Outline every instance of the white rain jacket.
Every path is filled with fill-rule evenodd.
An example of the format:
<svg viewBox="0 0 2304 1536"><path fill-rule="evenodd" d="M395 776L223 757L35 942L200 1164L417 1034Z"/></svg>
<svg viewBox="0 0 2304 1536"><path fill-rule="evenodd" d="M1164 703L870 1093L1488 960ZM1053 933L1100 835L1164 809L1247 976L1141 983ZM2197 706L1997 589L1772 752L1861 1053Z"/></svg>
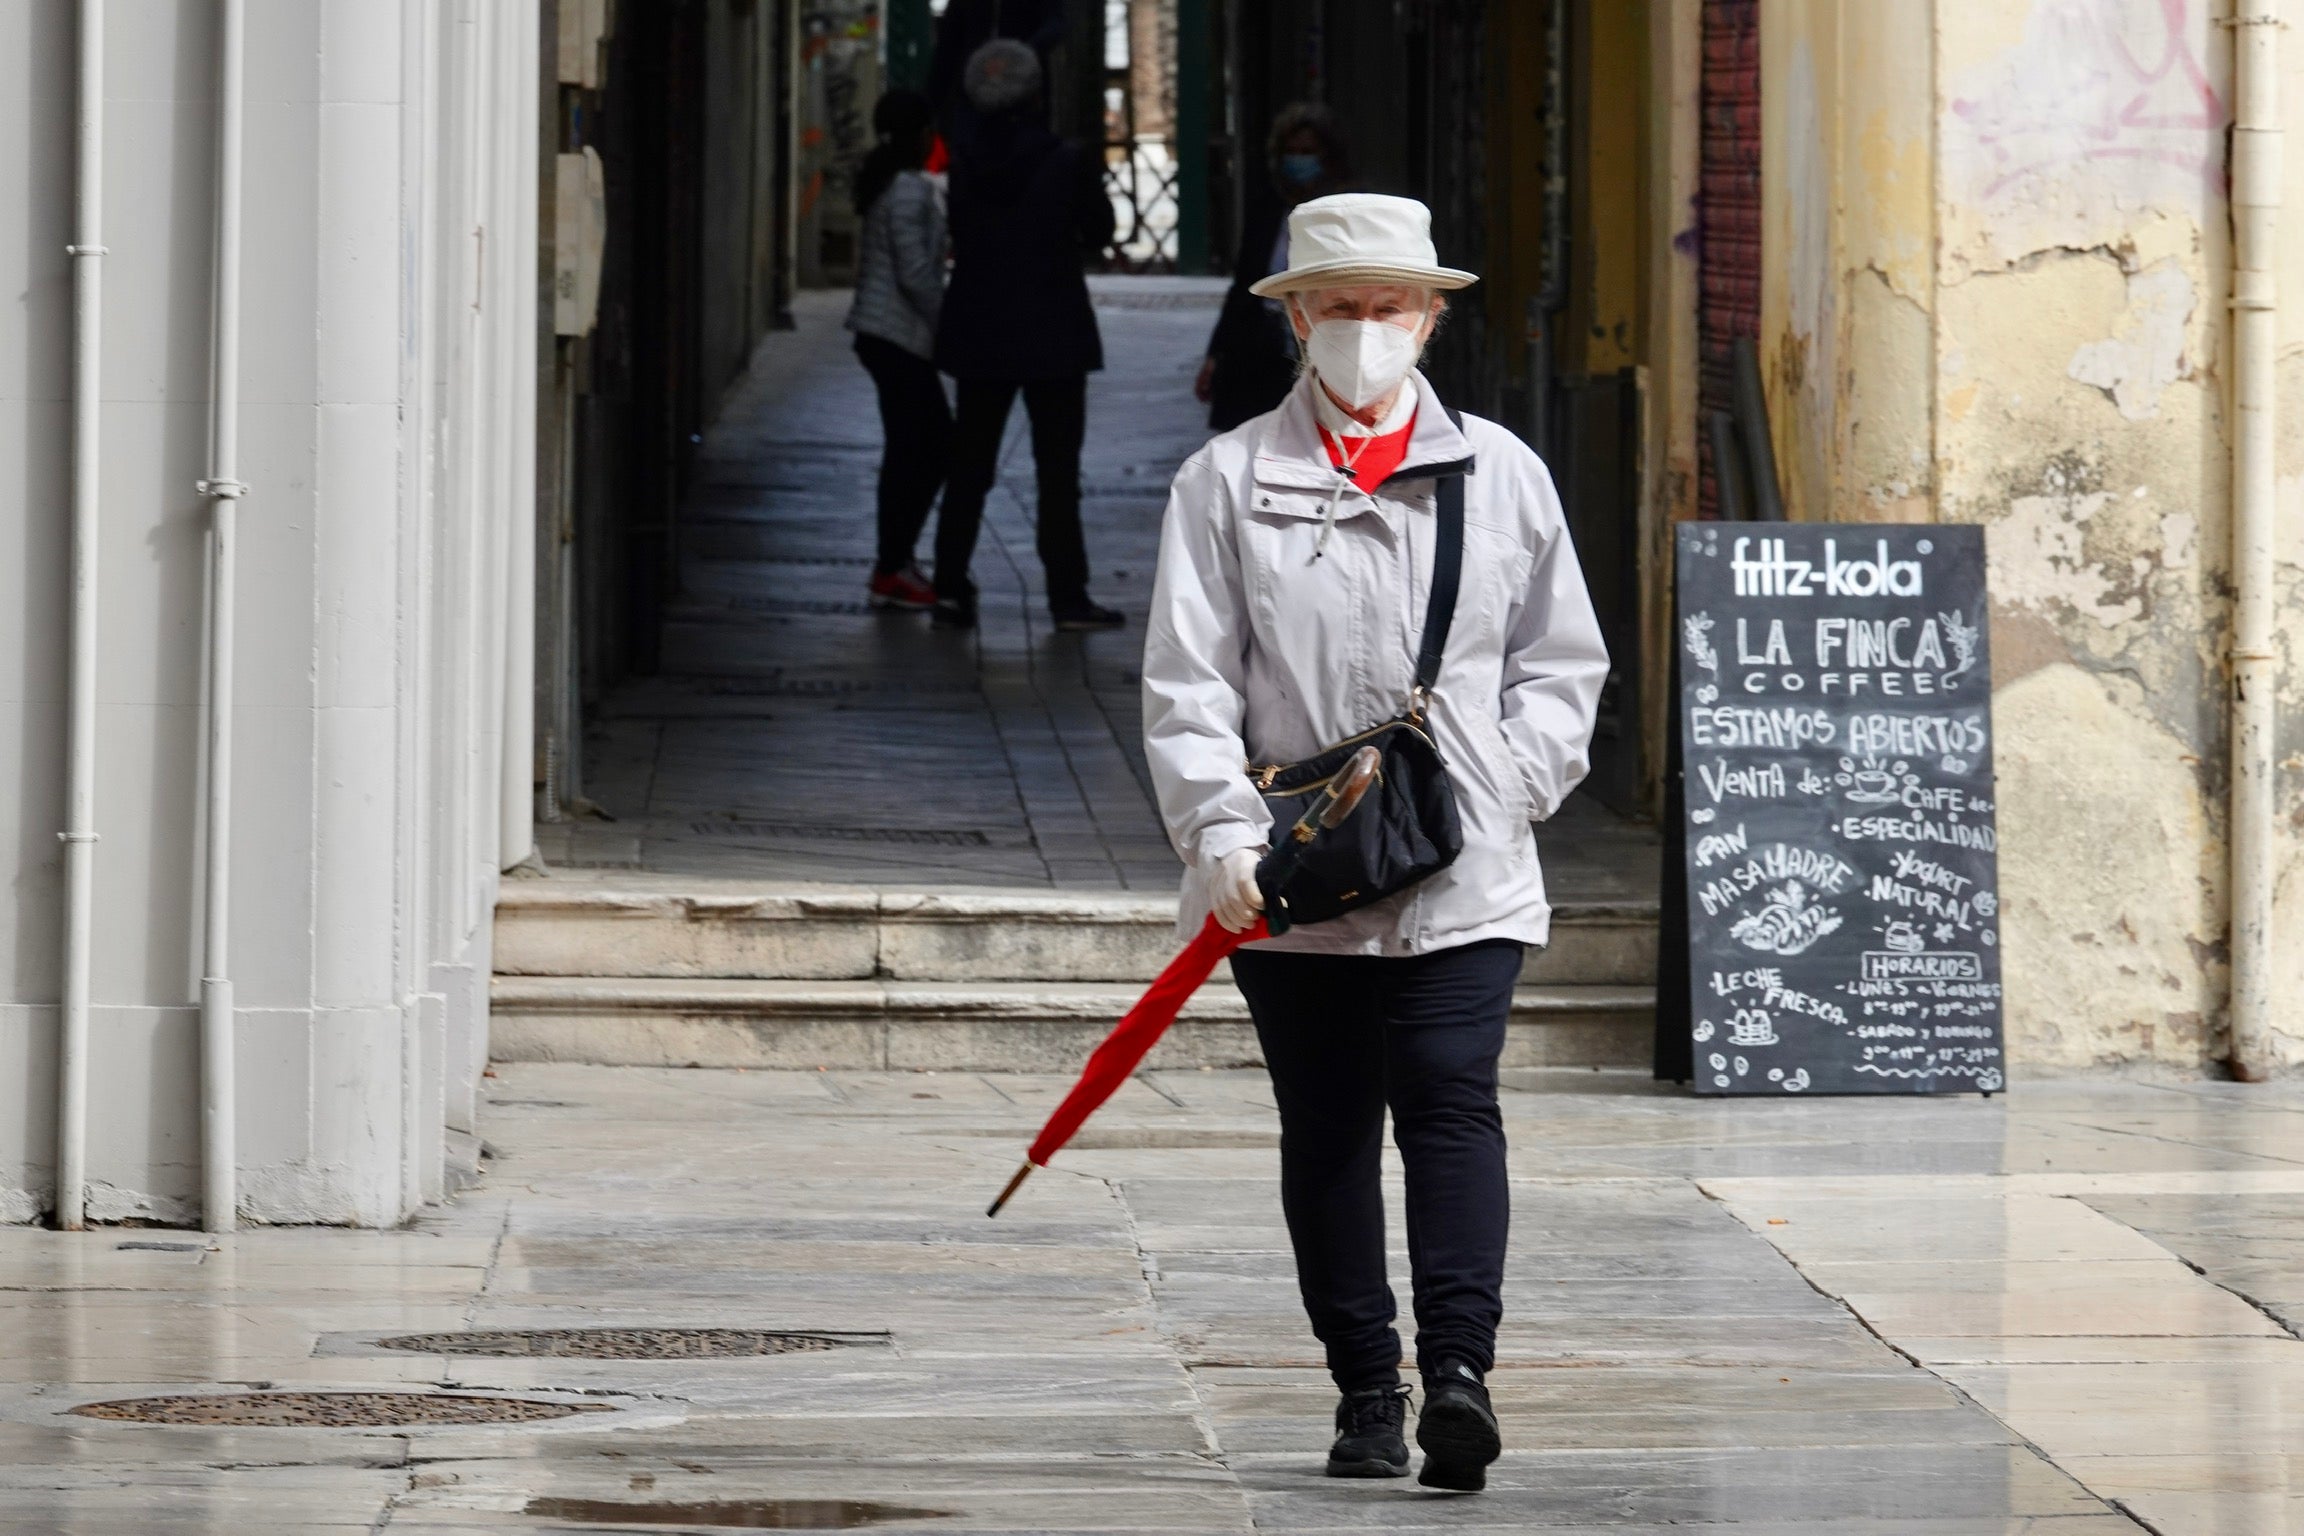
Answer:
<svg viewBox="0 0 2304 1536"><path fill-rule="evenodd" d="M1460 431L1420 372L1410 375L1420 402L1403 466L1372 495L1346 488L1324 554L1314 556L1337 476L1319 439L1308 377L1275 410L1211 441L1178 471L1166 513L1143 669L1145 745L1166 829L1186 865L1179 931L1195 935L1209 912L1207 877L1223 854L1268 843L1275 829L1250 765L1284 764L1406 712L1436 544L1436 473L1468 472L1463 580L1428 720L1458 798L1465 846L1452 866L1384 902L1265 941L1274 950L1402 957L1494 938L1546 943L1550 916L1530 823L1550 816L1583 776L1608 659L1554 487L1541 460L1505 428L1467 415Z"/></svg>

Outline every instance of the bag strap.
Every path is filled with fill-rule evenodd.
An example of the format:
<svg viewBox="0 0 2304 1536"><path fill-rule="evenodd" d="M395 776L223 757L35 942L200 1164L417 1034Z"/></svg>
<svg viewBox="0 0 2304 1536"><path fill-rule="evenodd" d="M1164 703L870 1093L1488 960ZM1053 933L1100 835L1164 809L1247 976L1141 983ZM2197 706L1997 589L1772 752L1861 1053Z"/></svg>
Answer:
<svg viewBox="0 0 2304 1536"><path fill-rule="evenodd" d="M1463 551L1466 491L1464 471L1440 477L1437 489L1437 536L1430 593L1415 674L1416 697L1411 713L1422 714L1422 696L1429 693L1439 677L1459 593ZM1460 425L1462 417L1451 407L1448 415Z"/></svg>

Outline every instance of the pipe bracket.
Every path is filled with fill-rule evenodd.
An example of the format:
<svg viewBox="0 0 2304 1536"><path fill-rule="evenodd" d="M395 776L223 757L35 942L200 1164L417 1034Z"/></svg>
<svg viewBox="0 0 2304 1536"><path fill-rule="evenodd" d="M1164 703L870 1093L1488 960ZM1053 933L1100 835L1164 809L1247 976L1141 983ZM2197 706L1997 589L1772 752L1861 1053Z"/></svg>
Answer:
<svg viewBox="0 0 2304 1536"><path fill-rule="evenodd" d="M78 833L72 832L60 832L55 835L61 843L83 843L94 844L101 840L100 835L93 832Z"/></svg>
<svg viewBox="0 0 2304 1536"><path fill-rule="evenodd" d="M249 488L244 482L228 479L202 479L195 482L197 492L204 497L220 500L238 500L246 495Z"/></svg>
<svg viewBox="0 0 2304 1536"><path fill-rule="evenodd" d="M109 247L100 245L68 244L64 249L68 255L75 257L102 257L109 254Z"/></svg>

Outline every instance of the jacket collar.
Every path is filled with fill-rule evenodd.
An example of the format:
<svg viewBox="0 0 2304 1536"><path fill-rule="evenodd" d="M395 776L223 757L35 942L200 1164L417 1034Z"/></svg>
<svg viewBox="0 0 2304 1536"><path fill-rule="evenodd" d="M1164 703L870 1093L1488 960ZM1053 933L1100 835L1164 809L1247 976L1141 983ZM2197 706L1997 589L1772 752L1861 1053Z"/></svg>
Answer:
<svg viewBox="0 0 2304 1536"><path fill-rule="evenodd" d="M1254 469L1257 484L1325 492L1334 490L1338 475L1321 443L1312 393L1319 386L1309 373L1302 376L1270 418L1258 443ZM1414 427L1401 467L1384 483L1387 487L1408 480L1466 474L1474 468L1474 450L1420 370L1411 371L1409 382L1419 397ZM1363 493L1348 489L1347 496Z"/></svg>

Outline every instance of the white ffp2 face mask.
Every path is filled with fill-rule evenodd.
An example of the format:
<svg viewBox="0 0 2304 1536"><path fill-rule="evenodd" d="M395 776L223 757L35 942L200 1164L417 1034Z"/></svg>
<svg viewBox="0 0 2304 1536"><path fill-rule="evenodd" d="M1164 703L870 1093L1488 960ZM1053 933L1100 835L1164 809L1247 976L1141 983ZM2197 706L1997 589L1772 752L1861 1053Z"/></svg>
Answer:
<svg viewBox="0 0 2304 1536"><path fill-rule="evenodd" d="M1383 398L1404 380L1420 353L1416 330L1385 322L1338 319L1318 322L1311 327L1306 354L1322 383L1350 408L1361 409Z"/></svg>

